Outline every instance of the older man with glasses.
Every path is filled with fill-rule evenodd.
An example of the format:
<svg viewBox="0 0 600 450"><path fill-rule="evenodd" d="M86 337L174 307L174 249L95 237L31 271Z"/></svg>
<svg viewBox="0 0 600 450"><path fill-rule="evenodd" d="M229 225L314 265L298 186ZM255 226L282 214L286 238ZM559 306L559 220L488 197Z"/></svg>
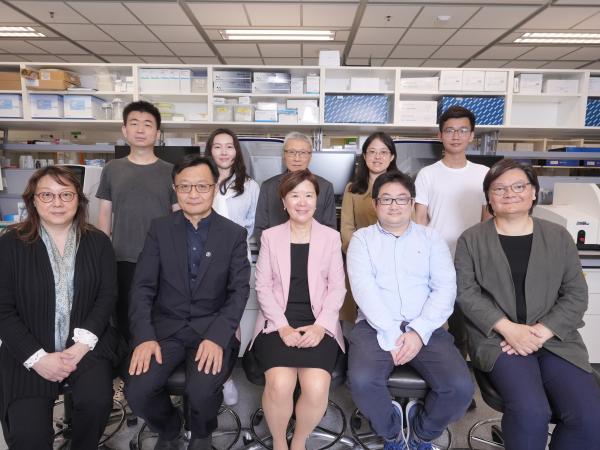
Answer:
<svg viewBox="0 0 600 450"><path fill-rule="evenodd" d="M286 222L289 218L278 193L280 181L285 172L270 178L262 183L260 190L256 211L254 232L257 242L260 243L260 238L263 230ZM307 169L311 159L313 146L311 139L307 135L297 132L291 132L284 138L283 153L284 162L288 173ZM317 205L314 217L319 223L337 229L335 202L333 186L330 182L321 177L315 175L319 186L319 194L317 200Z"/></svg>
<svg viewBox="0 0 600 450"><path fill-rule="evenodd" d="M432 450L431 441L439 437L450 422L458 420L465 412L472 398L474 387L466 363L454 346L452 337L442 326L453 311L456 292L456 280L454 268L448 247L435 230L412 222L415 188L411 178L400 172L392 171L380 175L373 184L372 195L378 221L373 225L357 230L351 239L347 254L347 268L353 296L359 308L357 322L349 337L348 381L352 397L361 412L367 417L376 433L385 439L384 450ZM386 381L394 367L407 364L417 371L429 385L430 391L424 402L412 401L407 404L405 412L398 403L391 400Z"/></svg>

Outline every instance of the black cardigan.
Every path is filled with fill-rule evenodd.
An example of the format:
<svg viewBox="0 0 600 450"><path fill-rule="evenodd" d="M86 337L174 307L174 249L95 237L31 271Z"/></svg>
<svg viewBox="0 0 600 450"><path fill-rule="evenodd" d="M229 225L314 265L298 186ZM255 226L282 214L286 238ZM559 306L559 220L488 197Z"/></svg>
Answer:
<svg viewBox="0 0 600 450"><path fill-rule="evenodd" d="M3 343L0 347L0 418L5 418L7 408L13 400L28 396L56 397L60 383L45 380L33 370L27 370L22 364L40 348L49 353L54 352L54 325L55 303L54 278L46 247L41 239L32 244L27 244L17 238L15 231L10 231L0 236L0 339ZM101 232L94 229L83 234L77 251L74 278L74 296L70 319L69 337L73 337L73 328L84 328L100 338L93 352L88 352L80 362L76 371L69 377L73 382L79 374L95 365L99 358L110 359L116 367L124 351L122 341L114 328L108 325L117 297L116 266L114 254L110 240ZM71 340L66 346L73 345Z"/></svg>

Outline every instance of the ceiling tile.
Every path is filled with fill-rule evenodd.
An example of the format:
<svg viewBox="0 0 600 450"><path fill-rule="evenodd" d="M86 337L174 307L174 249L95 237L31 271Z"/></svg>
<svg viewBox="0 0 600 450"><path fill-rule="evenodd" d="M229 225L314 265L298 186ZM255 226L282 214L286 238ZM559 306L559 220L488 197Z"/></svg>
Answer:
<svg viewBox="0 0 600 450"><path fill-rule="evenodd" d="M384 65L385 59L371 59L371 66L374 67L380 67Z"/></svg>
<svg viewBox="0 0 600 450"><path fill-rule="evenodd" d="M384 64L384 66L389 67L419 67L425 61L422 59L387 59Z"/></svg>
<svg viewBox="0 0 600 450"><path fill-rule="evenodd" d="M347 26L351 26L353 22L357 6L356 5L338 4L322 4L317 5L309 4L303 4L302 9L302 26L321 26L326 27Z"/></svg>
<svg viewBox="0 0 600 450"><path fill-rule="evenodd" d="M510 44L514 43L516 38L522 37L523 33L524 32L515 32L509 34L505 37L501 39L500 43L506 43Z"/></svg>
<svg viewBox="0 0 600 450"><path fill-rule="evenodd" d="M420 29L410 28L402 39L401 44L421 44L425 45L430 44L442 44L448 40L456 30L450 29L438 29L424 28ZM478 41L470 41L474 43Z"/></svg>
<svg viewBox="0 0 600 450"><path fill-rule="evenodd" d="M215 57L183 57L181 58L185 64L220 64L220 61Z"/></svg>
<svg viewBox="0 0 600 450"><path fill-rule="evenodd" d="M599 13L594 15L573 27L573 29L580 30L590 30L597 31L600 27L600 11Z"/></svg>
<svg viewBox="0 0 600 450"><path fill-rule="evenodd" d="M459 28L474 14L478 11L479 7L453 6L450 5L446 6L437 5L439 6L428 6L423 9L415 21L412 25L413 27L426 28ZM450 18L445 21L437 20L441 16L446 16Z"/></svg>
<svg viewBox="0 0 600 450"><path fill-rule="evenodd" d="M430 46L428 45L398 45L395 49L391 55L392 58L399 59L426 59L434 52L439 48L437 45Z"/></svg>
<svg viewBox="0 0 600 450"><path fill-rule="evenodd" d="M514 61L510 61L502 67L504 67L508 68L523 69L536 69L541 67L544 63L545 62L539 61L517 60L512 60Z"/></svg>
<svg viewBox="0 0 600 450"><path fill-rule="evenodd" d="M140 58L136 56L132 55L130 56L104 56L105 59L109 60L109 62L114 63L144 63L144 61Z"/></svg>
<svg viewBox="0 0 600 450"><path fill-rule="evenodd" d="M538 14L531 20L522 26L521 28L531 30L542 29L567 30L592 15L598 12L598 8L589 8L567 7L551 6Z"/></svg>
<svg viewBox="0 0 600 450"><path fill-rule="evenodd" d="M98 63L102 64L104 62L103 61L96 57L92 55L59 55L59 57L70 63Z"/></svg>
<svg viewBox="0 0 600 450"><path fill-rule="evenodd" d="M54 24L53 28L69 38L73 40L102 41L112 41L112 38L94 25L82 24Z"/></svg>
<svg viewBox="0 0 600 450"><path fill-rule="evenodd" d="M301 26L301 8L300 4L259 4L247 3L246 8L252 26L274 26L278 27L291 26Z"/></svg>
<svg viewBox="0 0 600 450"><path fill-rule="evenodd" d="M273 66L295 66L302 65L302 61L301 58L264 58L265 62L265 64Z"/></svg>
<svg viewBox="0 0 600 450"><path fill-rule="evenodd" d="M7 52L18 54L43 54L47 52L42 49L28 43L24 41L3 39L0 38L0 49L1 49Z"/></svg>
<svg viewBox="0 0 600 450"><path fill-rule="evenodd" d="M346 61L346 65L351 66L369 66L371 61L367 58L348 58Z"/></svg>
<svg viewBox="0 0 600 450"><path fill-rule="evenodd" d="M302 56L305 58L317 58L318 60L320 50L339 50L341 55L344 49L344 45L340 44L308 44L304 43L306 44L302 44L303 48L303 52Z"/></svg>
<svg viewBox="0 0 600 450"><path fill-rule="evenodd" d="M185 42L189 43L198 42L203 42L205 41L194 26L161 26L153 25L148 27L155 34L164 42Z"/></svg>
<svg viewBox="0 0 600 450"><path fill-rule="evenodd" d="M577 69L587 63L584 61L552 61L540 67L546 69Z"/></svg>
<svg viewBox="0 0 600 450"><path fill-rule="evenodd" d="M46 23L50 24L57 23L87 23L87 20L71 8L61 1L15 1L13 0L8 3L13 4L22 10L26 12L42 23Z"/></svg>
<svg viewBox="0 0 600 450"><path fill-rule="evenodd" d="M135 16L145 24L160 25L190 25L190 22L184 12L177 3L169 2L170 3L158 2L128 2L124 5L132 11Z"/></svg>
<svg viewBox="0 0 600 450"><path fill-rule="evenodd" d="M132 53L118 42L97 42L89 41L85 43L85 47L97 54L108 55L128 55Z"/></svg>
<svg viewBox="0 0 600 450"><path fill-rule="evenodd" d="M477 28L481 29L494 28L511 28L515 26L536 10L536 8L529 7L507 6L497 7L499 6L488 6L482 8L471 20L464 25L464 28Z"/></svg>
<svg viewBox="0 0 600 450"><path fill-rule="evenodd" d="M204 26L208 25L221 26L249 26L246 14L243 7L243 3L187 3L199 22Z"/></svg>
<svg viewBox="0 0 600 450"><path fill-rule="evenodd" d="M29 60L33 62L53 62L62 61L62 59L55 55L47 54L39 55L32 55L24 54L23 56Z"/></svg>
<svg viewBox="0 0 600 450"><path fill-rule="evenodd" d="M586 66L585 67L586 70L591 70L600 69L600 62L595 62L591 64Z"/></svg>
<svg viewBox="0 0 600 450"><path fill-rule="evenodd" d="M454 60L442 59L429 59L423 63L422 67L439 67L443 68L448 67L459 67L463 63L463 59Z"/></svg>
<svg viewBox="0 0 600 450"><path fill-rule="evenodd" d="M215 43L216 46L221 55L225 57L229 56L240 57L260 57L258 50L257 45L252 43Z"/></svg>
<svg viewBox="0 0 600 450"><path fill-rule="evenodd" d="M466 59L471 57L477 52L484 47L478 46L458 46L446 45L441 47L431 56L432 58L455 59L459 59L461 58Z"/></svg>
<svg viewBox="0 0 600 450"><path fill-rule="evenodd" d="M181 60L177 57L169 56L142 56L142 58L146 63L161 64L180 64Z"/></svg>
<svg viewBox="0 0 600 450"><path fill-rule="evenodd" d="M530 47L515 45L512 46L508 45L499 45L490 48L477 57L479 59L513 59L533 49L535 47Z"/></svg>
<svg viewBox="0 0 600 450"><path fill-rule="evenodd" d="M36 41L35 44L48 52L52 53L65 54L80 54L87 53L87 51L83 50L70 42L66 41Z"/></svg>
<svg viewBox="0 0 600 450"><path fill-rule="evenodd" d="M345 41L348 39L350 31L348 30L332 30L335 31L335 41Z"/></svg>
<svg viewBox="0 0 600 450"><path fill-rule="evenodd" d="M166 43L173 53L179 56L197 56L204 57L209 56L214 56L212 51L207 44L201 43Z"/></svg>
<svg viewBox="0 0 600 450"><path fill-rule="evenodd" d="M471 68L498 68L503 66L509 61L505 60L488 60L478 59L467 62L464 67Z"/></svg>
<svg viewBox="0 0 600 450"><path fill-rule="evenodd" d="M168 55L172 55L172 53L165 45L161 43L151 42L123 42L122 44L132 51L134 54L142 56L147 55L157 56L158 55L163 56Z"/></svg>
<svg viewBox="0 0 600 450"><path fill-rule="evenodd" d="M220 33L218 28L210 29L212 28L205 28L205 31L210 39L210 40L215 41L222 41L223 39ZM174 42L176 41L171 41Z"/></svg>
<svg viewBox="0 0 600 450"><path fill-rule="evenodd" d="M386 58L390 53L394 47L391 45L362 45L353 45L350 50L349 57L353 58L368 57Z"/></svg>
<svg viewBox="0 0 600 450"><path fill-rule="evenodd" d="M376 28L362 27L359 28L354 41L355 44L396 44L406 29L404 28Z"/></svg>
<svg viewBox="0 0 600 450"><path fill-rule="evenodd" d="M296 44L290 43L288 44L259 44L260 52L263 57L301 57L301 44Z"/></svg>
<svg viewBox="0 0 600 450"><path fill-rule="evenodd" d="M0 61L5 62L13 63L14 62L23 62L32 61L29 59L19 55L5 54L0 54Z"/></svg>
<svg viewBox="0 0 600 450"><path fill-rule="evenodd" d="M99 25L104 31L116 40L121 41L155 42L159 40L143 25Z"/></svg>
<svg viewBox="0 0 600 450"><path fill-rule="evenodd" d="M100 2L78 1L68 2L69 6L76 10L90 21L90 22L98 24L137 24L140 22L119 2Z"/></svg>
<svg viewBox="0 0 600 450"><path fill-rule="evenodd" d="M23 24L36 23L24 15L17 12L9 5L0 3L0 23L16 23Z"/></svg>
<svg viewBox="0 0 600 450"><path fill-rule="evenodd" d="M263 65L263 63L262 59L258 58L249 58L231 57L227 57L226 59L226 63L232 65Z"/></svg>
<svg viewBox="0 0 600 450"><path fill-rule="evenodd" d="M317 58L303 58L303 62L302 65L305 66L318 66L319 62Z"/></svg>
<svg viewBox="0 0 600 450"><path fill-rule="evenodd" d="M565 55L559 59L566 60L593 60L598 59L599 53L600 53L598 47L583 47L571 53ZM0 47L2 47L1 43Z"/></svg>
<svg viewBox="0 0 600 450"><path fill-rule="evenodd" d="M540 60L549 61L560 58L561 57L576 50L579 47L537 47L532 50L518 57L518 59Z"/></svg>
<svg viewBox="0 0 600 450"><path fill-rule="evenodd" d="M363 27L408 27L411 23L416 15L421 10L420 6L386 5L378 5L368 4L366 8L360 25Z"/></svg>
<svg viewBox="0 0 600 450"><path fill-rule="evenodd" d="M479 45L488 45L500 36L505 30L483 29L461 29L448 40L447 45L471 45L476 42Z"/></svg>

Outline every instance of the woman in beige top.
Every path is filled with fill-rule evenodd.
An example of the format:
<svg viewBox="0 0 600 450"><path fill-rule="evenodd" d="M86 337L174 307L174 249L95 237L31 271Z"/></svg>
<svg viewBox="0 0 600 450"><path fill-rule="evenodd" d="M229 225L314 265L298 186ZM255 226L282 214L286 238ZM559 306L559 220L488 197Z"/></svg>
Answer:
<svg viewBox="0 0 600 450"><path fill-rule="evenodd" d="M397 170L395 163L396 153L395 145L388 134L381 132L375 132L368 137L362 147L362 157L358 162L353 180L347 185L343 196L341 216L341 229L342 249L345 253L355 230L371 225L377 222L371 194L371 190L373 183L378 176L386 171ZM340 319L353 322L356 318L356 305L348 288L345 301L340 313Z"/></svg>

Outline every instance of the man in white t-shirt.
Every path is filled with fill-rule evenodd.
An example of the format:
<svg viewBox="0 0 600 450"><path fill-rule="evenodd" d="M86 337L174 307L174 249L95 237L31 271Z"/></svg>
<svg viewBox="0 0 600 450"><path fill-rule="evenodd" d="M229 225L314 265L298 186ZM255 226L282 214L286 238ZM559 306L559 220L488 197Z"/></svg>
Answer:
<svg viewBox="0 0 600 450"><path fill-rule="evenodd" d="M440 116L438 137L444 145L444 154L441 160L420 170L416 179L416 223L432 226L445 240L454 256L457 239L466 229L489 217L486 208L486 202L483 190L483 180L489 167L467 161L465 153L468 146L474 139L475 115L467 109L459 106L452 106ZM465 358L467 353L466 331L462 314L457 307L448 322L450 332L454 337L456 345Z"/></svg>

